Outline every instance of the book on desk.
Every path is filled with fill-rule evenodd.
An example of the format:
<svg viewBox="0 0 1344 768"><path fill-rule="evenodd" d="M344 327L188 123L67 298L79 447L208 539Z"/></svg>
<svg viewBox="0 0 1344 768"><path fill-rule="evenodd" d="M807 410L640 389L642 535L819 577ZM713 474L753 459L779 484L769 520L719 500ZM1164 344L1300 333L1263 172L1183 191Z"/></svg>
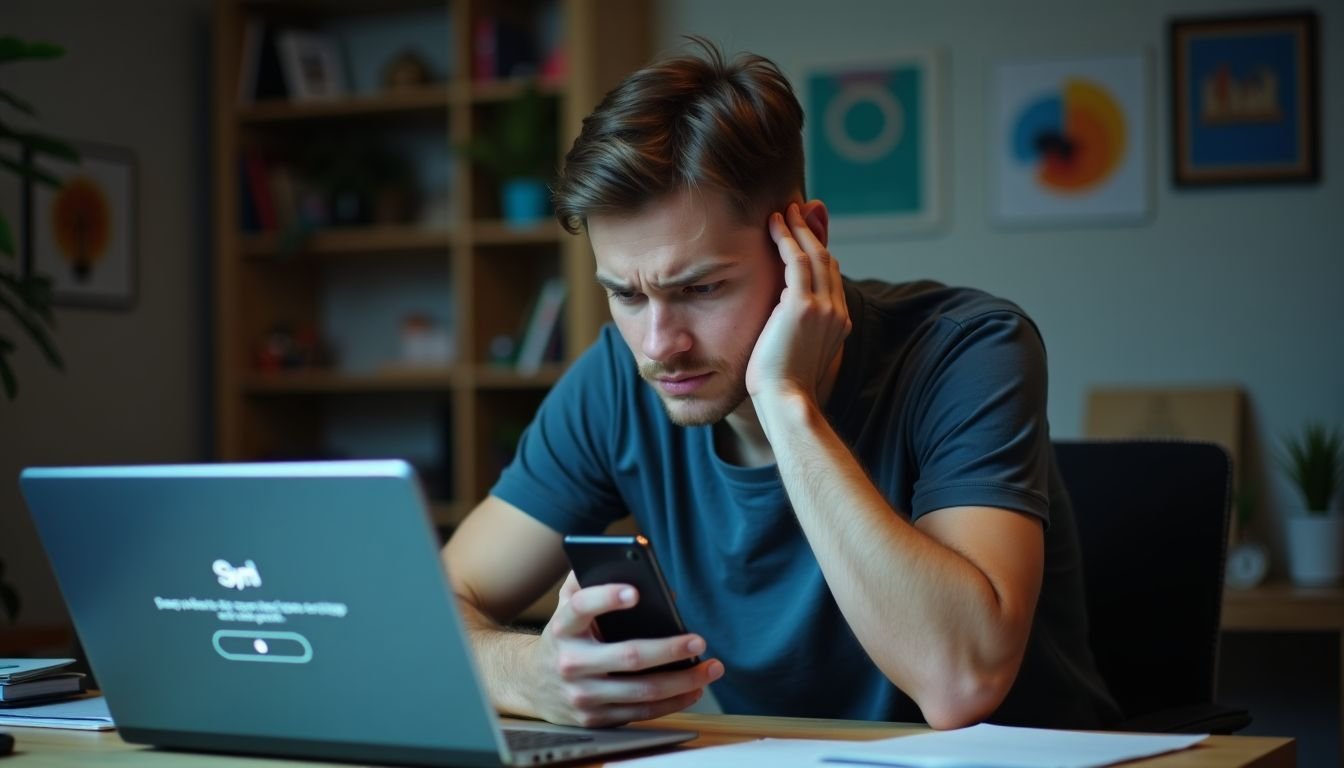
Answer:
<svg viewBox="0 0 1344 768"><path fill-rule="evenodd" d="M74 663L75 659L42 659L0 658L0 707L11 707L51 701L83 693L85 689L85 674L65 670Z"/></svg>

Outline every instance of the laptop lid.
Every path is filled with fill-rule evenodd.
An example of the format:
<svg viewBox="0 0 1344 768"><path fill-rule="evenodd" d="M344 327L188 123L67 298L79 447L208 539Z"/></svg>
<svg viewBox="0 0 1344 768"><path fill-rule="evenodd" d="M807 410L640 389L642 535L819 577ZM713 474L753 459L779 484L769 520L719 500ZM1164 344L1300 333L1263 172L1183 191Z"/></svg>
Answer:
<svg viewBox="0 0 1344 768"><path fill-rule="evenodd" d="M118 728L127 741L175 748L430 764L495 765L534 757L510 753L486 698L440 560L437 543L413 469L401 460L120 467L32 468L21 473L21 486L78 632ZM693 735L661 734L664 743ZM620 748L649 746L635 741Z"/></svg>

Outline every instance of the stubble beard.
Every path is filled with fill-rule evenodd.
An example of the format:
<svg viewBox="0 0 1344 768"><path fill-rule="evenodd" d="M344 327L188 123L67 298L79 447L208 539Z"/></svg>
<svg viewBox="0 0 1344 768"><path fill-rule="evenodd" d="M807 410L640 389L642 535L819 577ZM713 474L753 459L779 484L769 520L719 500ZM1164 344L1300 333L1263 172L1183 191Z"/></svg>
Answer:
<svg viewBox="0 0 1344 768"><path fill-rule="evenodd" d="M639 366L639 374L657 393L670 420L676 425L682 427L708 426L719 423L741 406L748 396L745 380L745 371L750 358L750 349L735 367L723 359L678 361L676 366L669 366L658 363L644 363ZM669 396L658 386L657 377L678 370L712 371L716 378L728 377L729 387L727 392L712 401L696 395Z"/></svg>

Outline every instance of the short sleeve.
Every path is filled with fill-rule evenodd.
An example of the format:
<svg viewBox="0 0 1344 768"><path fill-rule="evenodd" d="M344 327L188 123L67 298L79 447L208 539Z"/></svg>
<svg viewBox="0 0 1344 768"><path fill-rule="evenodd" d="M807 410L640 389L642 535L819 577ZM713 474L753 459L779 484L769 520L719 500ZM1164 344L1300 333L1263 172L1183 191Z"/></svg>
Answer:
<svg viewBox="0 0 1344 768"><path fill-rule="evenodd" d="M600 337L565 373L546 396L530 425L523 431L514 457L492 489L490 494L512 504L554 530L565 533L598 532L626 513L611 478L611 449L617 424L615 413L621 400L621 364L629 366L629 360L620 360L620 341L609 328L604 328Z"/></svg>
<svg viewBox="0 0 1344 768"><path fill-rule="evenodd" d="M942 319L934 349L927 359L929 375L918 391L911 448L919 466L911 506L912 520L937 509L955 506L991 506L1025 512L1049 524L1049 431L1046 413L1047 377L1045 350L1036 327L1023 315L1002 309L964 320Z"/></svg>

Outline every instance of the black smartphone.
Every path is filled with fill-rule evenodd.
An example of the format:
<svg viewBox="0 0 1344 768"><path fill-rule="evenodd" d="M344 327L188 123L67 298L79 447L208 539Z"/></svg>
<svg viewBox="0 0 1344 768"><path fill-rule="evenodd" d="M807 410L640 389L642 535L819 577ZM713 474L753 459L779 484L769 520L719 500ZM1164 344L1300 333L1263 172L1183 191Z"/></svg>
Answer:
<svg viewBox="0 0 1344 768"><path fill-rule="evenodd" d="M581 588L613 583L630 584L638 590L639 600L633 608L607 613L597 617L596 623L603 642L615 642L633 639L654 639L687 633L648 539L642 535L624 536L587 536L569 535L564 538L564 549ZM698 657L692 657L645 671L657 671L688 668L700 662Z"/></svg>

